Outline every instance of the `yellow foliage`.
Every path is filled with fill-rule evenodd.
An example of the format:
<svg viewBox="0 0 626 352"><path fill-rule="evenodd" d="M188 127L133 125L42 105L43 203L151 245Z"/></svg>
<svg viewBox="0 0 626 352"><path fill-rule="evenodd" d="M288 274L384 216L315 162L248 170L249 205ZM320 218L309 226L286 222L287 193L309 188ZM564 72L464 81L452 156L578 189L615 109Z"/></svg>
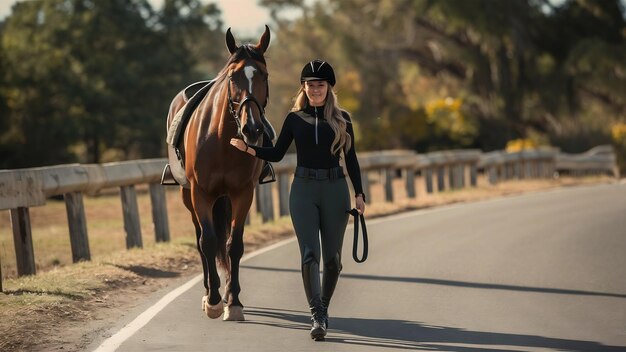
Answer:
<svg viewBox="0 0 626 352"><path fill-rule="evenodd" d="M612 135L613 141L619 144L626 144L626 123L621 123L621 122L613 125L611 129L611 133Z"/></svg>
<svg viewBox="0 0 626 352"><path fill-rule="evenodd" d="M518 152L524 150L529 150L536 149L539 145L534 141L530 139L516 139L507 142L506 149L507 152Z"/></svg>
<svg viewBox="0 0 626 352"><path fill-rule="evenodd" d="M452 139L464 144L469 144L477 133L478 129L476 122L470 118L463 115L462 110L462 99L448 97L444 99L438 99L427 103L425 107L426 115L426 121L434 126L437 133L447 134Z"/></svg>
<svg viewBox="0 0 626 352"><path fill-rule="evenodd" d="M442 114L449 114L460 113L460 110L462 103L460 99L454 99L450 97L446 97L448 98L435 100L430 102L426 104L426 110L429 120L435 119Z"/></svg>

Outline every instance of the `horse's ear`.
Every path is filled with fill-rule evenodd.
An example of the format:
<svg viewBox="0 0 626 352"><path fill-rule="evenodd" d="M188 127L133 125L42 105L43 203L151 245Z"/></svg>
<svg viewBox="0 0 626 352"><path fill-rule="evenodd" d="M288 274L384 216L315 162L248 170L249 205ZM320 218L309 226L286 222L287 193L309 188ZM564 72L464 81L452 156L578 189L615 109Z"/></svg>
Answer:
<svg viewBox="0 0 626 352"><path fill-rule="evenodd" d="M236 44L235 39L231 32L231 28L229 27L226 33L226 44L229 51L231 55L235 52L238 48Z"/></svg>
<svg viewBox="0 0 626 352"><path fill-rule="evenodd" d="M270 32L269 28L266 24L265 26L265 30L259 41L259 42L256 46L258 50L259 50L263 53L265 53L265 52L269 46L270 38Z"/></svg>

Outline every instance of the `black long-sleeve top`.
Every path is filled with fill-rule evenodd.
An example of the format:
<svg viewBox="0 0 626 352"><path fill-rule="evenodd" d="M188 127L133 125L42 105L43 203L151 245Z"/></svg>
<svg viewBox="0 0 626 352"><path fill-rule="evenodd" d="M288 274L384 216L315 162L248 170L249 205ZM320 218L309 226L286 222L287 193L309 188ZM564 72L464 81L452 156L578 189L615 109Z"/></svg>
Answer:
<svg viewBox="0 0 626 352"><path fill-rule="evenodd" d="M311 117L307 117L308 122L294 111L288 114L283 125L275 146L267 148L254 146L249 146L256 151L256 156L266 161L277 162L283 158L292 141L295 140L296 145L297 165L308 168L317 169L329 169L339 166L340 155L331 155L330 147L334 139L334 133L324 117L323 107L307 107L303 111ZM342 115L347 121L347 131L352 140L351 148L345 154L345 164L351 181L356 194L363 194L360 169L356 155L354 143L354 133L350 117L347 112L342 111Z"/></svg>

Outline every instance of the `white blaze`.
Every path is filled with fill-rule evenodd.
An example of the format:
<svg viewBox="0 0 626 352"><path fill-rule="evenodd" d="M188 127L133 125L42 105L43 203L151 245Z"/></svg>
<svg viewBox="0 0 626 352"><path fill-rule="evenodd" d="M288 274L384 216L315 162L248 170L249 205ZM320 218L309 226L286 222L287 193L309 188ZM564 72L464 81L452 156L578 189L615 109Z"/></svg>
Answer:
<svg viewBox="0 0 626 352"><path fill-rule="evenodd" d="M248 66L244 67L244 72L249 82L249 91L251 95L253 91L252 88L252 79L256 70L257 69L252 66Z"/></svg>

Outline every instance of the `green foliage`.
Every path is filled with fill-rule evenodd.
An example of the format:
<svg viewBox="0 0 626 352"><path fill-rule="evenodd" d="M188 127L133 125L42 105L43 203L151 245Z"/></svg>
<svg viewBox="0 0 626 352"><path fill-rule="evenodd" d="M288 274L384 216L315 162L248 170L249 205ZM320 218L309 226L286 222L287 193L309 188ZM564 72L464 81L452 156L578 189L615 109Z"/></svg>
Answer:
<svg viewBox="0 0 626 352"><path fill-rule="evenodd" d="M503 149L510 140L532 140L542 145L551 144L573 153L598 144L611 142L611 125L626 122L626 29L623 4L620 0L593 1L571 0L558 3L538 0L376 0L263 0L259 3L272 11L272 43L267 56L270 75L270 102L266 116L279 128L297 90L300 68L311 59L324 58L335 67L340 103L353 114L359 149L410 148L422 151L473 146L485 150ZM218 6L198 0L165 0L161 9L155 11L147 0L53 0L18 2L5 22L0 24L0 167L11 168L77 161L96 162L164 155L165 118L171 98L188 83L213 77L225 62L224 37Z"/></svg>
<svg viewBox="0 0 626 352"><path fill-rule="evenodd" d="M222 31L219 22L212 28L205 18L220 14L214 7L203 8L197 0L167 1L162 12L155 12L146 0L115 0L102 2L53 0L17 3L2 29L2 44L3 81L1 95L5 100L8 112L2 123L10 127L0 133L3 157L0 167L10 168L42 165L72 161L95 162L109 161L104 156L109 155L118 160L122 158L154 157L162 155L165 118L171 98L190 81L198 56L193 56L194 43L184 38ZM118 150L113 153L106 150Z"/></svg>
<svg viewBox="0 0 626 352"><path fill-rule="evenodd" d="M625 118L626 60L624 9L620 0L599 1L571 0L555 5L551 2L532 0L477 0L467 1L445 0L322 0L312 3L298 1L264 0L263 4L271 8L278 25L279 46L274 46L275 67L287 68L283 72L289 79L273 90L291 94L297 86L296 78L302 64L315 56L326 58L336 67L339 90L347 97L359 96L358 104L349 103L362 134L360 144L367 148L402 147L423 150L470 146L490 150L504 148L508 140L529 138L564 146L605 143L611 140L607 122ZM428 104L448 98L463 101L462 109L455 113L444 109L431 116L428 112ZM290 21L281 17L281 9L302 12L302 17ZM343 72L358 76L358 90L351 84L343 85ZM285 111L291 102L285 99L278 110ZM420 132L404 133L409 126L414 126ZM393 125L403 120L404 130Z"/></svg>

